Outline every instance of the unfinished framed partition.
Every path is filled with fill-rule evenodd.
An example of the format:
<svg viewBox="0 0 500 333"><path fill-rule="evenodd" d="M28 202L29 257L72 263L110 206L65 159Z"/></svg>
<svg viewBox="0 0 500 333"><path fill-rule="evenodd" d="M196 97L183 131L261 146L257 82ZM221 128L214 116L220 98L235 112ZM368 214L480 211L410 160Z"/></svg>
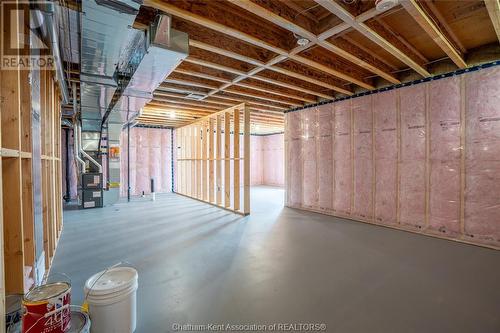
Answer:
<svg viewBox="0 0 500 333"><path fill-rule="evenodd" d="M62 205L60 153L60 94L54 78L54 70L19 67L2 67L0 74L0 111L1 117L0 154L1 158L0 169L0 220L2 224L0 231L0 288L0 327L5 327L4 304L5 294L25 294L33 281L25 283L34 277L35 267L38 261L37 252L45 252L45 270L49 267L62 226ZM10 15L11 23L6 25L7 31L3 32L7 42L17 45L25 45L22 39L25 35L29 35L29 19L22 19L20 15L29 15L24 3L14 4L22 9L14 12L19 16ZM44 244L37 247L36 236L35 223L35 199L41 196L43 203L43 230ZM38 164L42 158L43 187L36 198L34 192L34 171ZM16 59L30 56L30 49L25 47L16 49L18 53L11 56ZM33 120L39 121L42 127L41 132L33 132ZM42 145L42 156L35 153L34 143ZM35 88L37 92L37 97L32 96Z"/></svg>
<svg viewBox="0 0 500 333"><path fill-rule="evenodd" d="M206 202L245 215L250 214L250 109L243 103L238 105L206 116L189 125L176 129L177 157L177 193Z"/></svg>

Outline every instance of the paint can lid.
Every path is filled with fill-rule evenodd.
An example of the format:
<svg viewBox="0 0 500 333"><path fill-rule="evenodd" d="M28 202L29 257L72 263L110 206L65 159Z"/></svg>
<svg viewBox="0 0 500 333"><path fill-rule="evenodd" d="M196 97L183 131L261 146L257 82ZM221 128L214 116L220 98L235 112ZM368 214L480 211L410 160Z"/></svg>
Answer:
<svg viewBox="0 0 500 333"><path fill-rule="evenodd" d="M71 312L71 325L70 329L67 333L78 332L78 333L85 332L89 332L90 325L90 321L89 316L81 311L72 309Z"/></svg>
<svg viewBox="0 0 500 333"><path fill-rule="evenodd" d="M36 287L29 292L24 297L26 301L36 301L47 300L54 297L58 296L66 292L70 289L70 284L66 282L54 282L56 283L51 283L43 285Z"/></svg>
<svg viewBox="0 0 500 333"><path fill-rule="evenodd" d="M85 291L91 295L105 295L121 291L130 287L137 283L138 277L137 271L131 267L114 267L105 272L103 271L94 275L87 280L85 284Z"/></svg>

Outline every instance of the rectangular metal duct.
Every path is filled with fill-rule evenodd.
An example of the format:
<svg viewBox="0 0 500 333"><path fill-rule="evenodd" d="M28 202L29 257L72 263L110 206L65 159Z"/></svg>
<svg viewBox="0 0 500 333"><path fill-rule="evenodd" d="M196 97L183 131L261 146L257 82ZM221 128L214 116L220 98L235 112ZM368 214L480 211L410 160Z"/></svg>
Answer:
<svg viewBox="0 0 500 333"><path fill-rule="evenodd" d="M187 34L170 28L170 17L165 15L159 15L146 33L144 41L144 47L137 48L145 51L140 62L136 68L121 97L117 102L109 118L109 122L119 122L123 123L127 122L127 113L129 121L137 116L142 108L153 99L153 93L160 85L169 74L173 71L188 54L189 50L189 43Z"/></svg>
<svg viewBox="0 0 500 333"><path fill-rule="evenodd" d="M141 31L131 28L141 4L134 0L106 1L87 0L82 2L81 56L81 105L82 131L100 131L102 115L106 110L117 88L115 73L122 54L127 55L133 41Z"/></svg>

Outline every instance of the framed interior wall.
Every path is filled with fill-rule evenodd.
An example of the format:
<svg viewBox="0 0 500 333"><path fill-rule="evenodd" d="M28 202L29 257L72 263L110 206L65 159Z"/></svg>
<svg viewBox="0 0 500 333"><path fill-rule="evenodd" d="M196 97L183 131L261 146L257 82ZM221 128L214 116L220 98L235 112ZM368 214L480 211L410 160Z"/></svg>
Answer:
<svg viewBox="0 0 500 333"><path fill-rule="evenodd" d="M202 118L192 124L176 129L176 160L177 166L176 179L177 193L193 198L245 215L250 214L250 111L245 103L217 112Z"/></svg>

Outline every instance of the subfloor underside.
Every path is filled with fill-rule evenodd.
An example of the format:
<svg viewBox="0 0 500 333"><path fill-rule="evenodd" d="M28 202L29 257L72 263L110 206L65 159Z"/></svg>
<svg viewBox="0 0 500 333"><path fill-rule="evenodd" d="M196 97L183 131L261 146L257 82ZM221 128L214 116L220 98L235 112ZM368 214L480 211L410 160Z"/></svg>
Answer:
<svg viewBox="0 0 500 333"><path fill-rule="evenodd" d="M154 203L143 198L101 209L65 212L63 230L51 271L53 278L58 278L54 273L63 272L71 278L73 303L80 304L83 300L83 283L91 275L122 260L137 268L139 275L137 332L171 332L174 324L263 324L286 323L325 323L329 332L440 332L500 332L500 251L493 250L283 207L283 189L262 186L252 188L252 215L245 217L175 194L159 195Z"/></svg>

